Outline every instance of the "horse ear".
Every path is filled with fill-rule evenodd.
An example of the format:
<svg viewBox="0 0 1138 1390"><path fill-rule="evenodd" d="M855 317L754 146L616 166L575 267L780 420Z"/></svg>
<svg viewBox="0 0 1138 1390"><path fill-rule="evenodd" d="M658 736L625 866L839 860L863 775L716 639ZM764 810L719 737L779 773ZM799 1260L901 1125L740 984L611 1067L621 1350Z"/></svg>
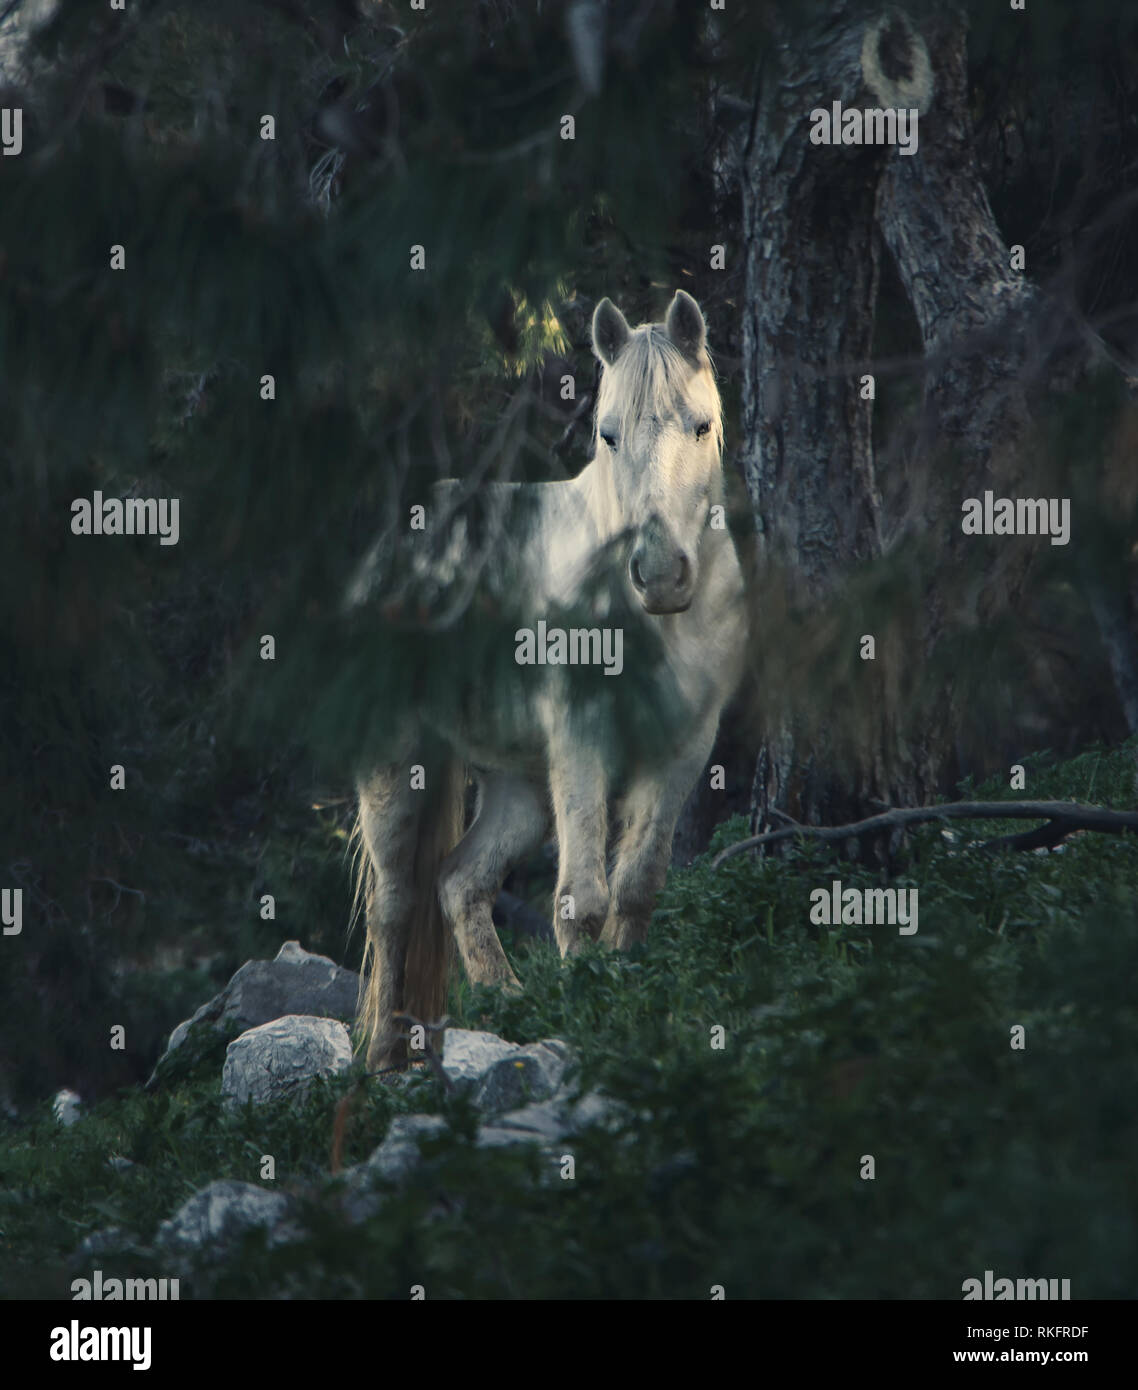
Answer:
<svg viewBox="0 0 1138 1390"><path fill-rule="evenodd" d="M683 290L677 290L667 312L665 327L667 334L688 360L695 365L702 365L706 338L706 324L701 310L694 298Z"/></svg>
<svg viewBox="0 0 1138 1390"><path fill-rule="evenodd" d="M597 357L606 365L611 365L630 336L631 331L627 321L621 312L608 297L604 297L596 306L592 323L592 335L594 351Z"/></svg>

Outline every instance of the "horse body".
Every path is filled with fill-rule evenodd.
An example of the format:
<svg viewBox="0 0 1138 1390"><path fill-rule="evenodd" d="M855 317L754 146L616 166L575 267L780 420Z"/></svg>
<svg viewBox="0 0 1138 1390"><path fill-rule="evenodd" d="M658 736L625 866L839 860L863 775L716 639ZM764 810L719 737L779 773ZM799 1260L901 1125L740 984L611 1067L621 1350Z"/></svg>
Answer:
<svg viewBox="0 0 1138 1390"><path fill-rule="evenodd" d="M456 941L471 982L517 986L491 920L493 902L509 869L556 829L559 863L553 927L563 957L589 937L622 949L643 939L669 860L676 819L712 748L721 711L740 680L747 630L742 576L730 533L708 520L723 503L721 407L705 345L705 323L695 300L678 291L664 324L631 328L610 301L602 299L593 318L593 347L603 366L596 411L595 459L572 481L534 484L491 483L484 491L490 517L526 519L512 546L496 545L482 577L484 591L510 603L522 633L542 622L617 623L634 668L612 677L557 664L520 665L507 701L471 684L444 727L426 709L406 735L406 756L359 779L362 892L367 915L366 994L361 1012L371 1070L401 1059L397 1011L430 1022L444 1009L451 941ZM460 516L432 565L461 569L472 545ZM479 783L478 811L463 834L463 791L468 767ZM425 766L426 787L413 787L408 766L417 761ZM435 488L442 510L458 483ZM639 739L628 732L648 718L652 736Z"/></svg>

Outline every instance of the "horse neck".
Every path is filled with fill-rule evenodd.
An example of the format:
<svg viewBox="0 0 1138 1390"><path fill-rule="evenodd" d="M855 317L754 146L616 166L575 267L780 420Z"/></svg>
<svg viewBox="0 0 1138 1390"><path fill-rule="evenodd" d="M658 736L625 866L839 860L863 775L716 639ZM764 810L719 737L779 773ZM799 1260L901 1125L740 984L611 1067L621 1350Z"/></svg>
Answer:
<svg viewBox="0 0 1138 1390"><path fill-rule="evenodd" d="M530 536L527 548L527 561L538 580L537 602L565 602L573 597L594 563L597 552L620 533L619 514L608 460L594 459L573 479L534 485L534 496L541 504L539 511L540 520Z"/></svg>
<svg viewBox="0 0 1138 1390"><path fill-rule="evenodd" d="M615 537L623 530L615 486L613 481L611 460L598 454L581 472L574 481L583 507L584 514L595 533L596 543L603 545Z"/></svg>

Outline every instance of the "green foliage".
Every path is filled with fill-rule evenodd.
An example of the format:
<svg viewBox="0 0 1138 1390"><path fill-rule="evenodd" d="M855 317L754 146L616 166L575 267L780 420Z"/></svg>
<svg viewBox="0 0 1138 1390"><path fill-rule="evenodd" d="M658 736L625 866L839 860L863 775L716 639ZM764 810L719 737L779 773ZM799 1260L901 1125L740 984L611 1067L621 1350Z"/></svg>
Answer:
<svg viewBox="0 0 1138 1390"><path fill-rule="evenodd" d="M26 84L25 158L4 160L0 212L0 462L7 484L0 543L13 582L0 589L0 779L19 790L0 811L0 865L27 896L24 943L0 977L0 1008L17 1046L0 1048L0 1081L24 1104L66 1079L97 1095L146 1075L163 1031L184 1015L187 995L129 993L129 975L179 961L218 985L239 961L293 936L338 955L348 910L343 793L358 758L382 748L402 712L451 698L458 661L488 693L514 668L502 613L475 612L459 628L428 634L369 605L361 631L339 613L345 583L372 539L440 474L551 478L585 458L550 459L573 407L548 386L569 371L582 397L593 377L587 315L600 294L615 295L632 320L656 316L677 283L690 287L708 311L730 411L739 417L743 258L724 132L705 118L719 93L748 94L772 34L766 6L733 7L713 21L695 5L611 5L602 90L584 100L565 35L563 5L433 5L390 24L390 7L369 5L353 27L333 0L293 8L252 0L205 0L191 7L139 2L121 17L94 0L59 5ZM1094 4L1030 26L1031 70L1009 36L1024 26L975 6L973 52L988 113L999 113L1003 58L1016 56L1012 96L1055 91L1073 51L1085 107L1106 52L1131 53L1134 25ZM990 729L1012 723L1034 628L967 634L939 654ZM794 613L783 630L763 605L763 695L829 710L850 694L832 643L806 663ZM140 537L105 543L70 534L70 504L95 493L179 497L183 535L175 548ZM848 588L872 622L897 626L935 578L915 560ZM1047 587L1048 617L1071 639L1070 665L1097 691L1109 682L1080 594L1059 579ZM1004 179L1050 208L1056 194L1043 159L1063 127L1059 104L1039 98L1055 119ZM1109 580L1128 553L1132 504L1100 536ZM1080 460L1100 405L1094 397L1081 418L1056 426L1066 458ZM132 1024L127 1055L103 1047L110 1018ZM1124 124L1111 117L1111 169L1129 165ZM707 269L711 229L731 247L726 274ZM999 656L999 686L972 700L964 675L988 679ZM271 890L281 908L275 924L259 919L259 897ZM787 7L789 22L812 21L826 6ZM109 767L124 763L128 790L109 792ZM277 662L259 660L263 633L277 638ZM327 122L334 116L346 156L339 168ZM558 138L564 113L576 112L576 140ZM126 247L127 270L108 269L113 244ZM409 269L414 244L427 248L427 271ZM276 116L277 139L259 139L264 114ZM261 400L263 375L276 378L276 400ZM309 805L338 805L313 826ZM904 689L916 722L923 691ZM1110 76L1112 111L1126 94Z"/></svg>
<svg viewBox="0 0 1138 1390"><path fill-rule="evenodd" d="M279 1188L302 1195L302 1242L270 1251L258 1235L184 1284L182 1296L407 1297L411 1284L424 1283L430 1297L704 1298L717 1282L733 1297L958 1298L962 1281L989 1268L1005 1274L1071 1278L1074 1298L1125 1297L1135 1284L1136 1102L1132 1065L1138 1030L1130 977L1138 939L1138 848L1132 838L1076 835L1061 853L985 855L966 843L1007 823L923 829L900 885L920 890L920 930L907 939L886 927L810 926L809 891L839 876L844 886L874 886L874 876L807 843L780 859L734 858L712 872L712 853L747 833L741 817L719 828L710 854L668 880L647 945L619 957L594 948L563 964L550 947L530 944L514 953L523 995L457 988L451 1017L523 1042L560 1035L579 1053L581 1082L626 1103L629 1117L614 1133L592 1127L574 1144L576 1179L563 1182L536 1153L476 1150L469 1107L452 1109L453 1132L424 1145L424 1163L375 1219L351 1230L338 1210L328 1163L336 1103L353 1094L344 1162L365 1158L397 1112L446 1112L448 1100L426 1072L359 1092L351 1076L316 1088L306 1101L231 1112L220 1106L216 1078L152 1096L126 1092L63 1132L45 1115L7 1133L0 1151L0 1222L9 1284L33 1278L54 1297L92 1262L68 1263L67 1254L91 1228L123 1227L126 1252L98 1257L104 1271L136 1274L157 1226L190 1191L222 1176L257 1182L260 1154L276 1156ZM1031 796L1131 802L1138 743L1119 750L1027 762ZM118 1176L104 1167L110 1152L135 1159L138 1167ZM1026 1050L1009 1049L1012 1025L1026 1027ZM875 1181L858 1178L863 1154L876 1158ZM987 800L1010 794L995 783L974 789ZM710 1048L712 1026L726 1028L725 1049Z"/></svg>
<svg viewBox="0 0 1138 1390"><path fill-rule="evenodd" d="M1134 1289L1133 1054L1134 844L1080 836L1060 855L987 857L966 844L1005 825L918 832L906 880L923 894L919 936L807 924L807 893L832 875L819 847L672 876L647 948L615 960L593 950L565 965L547 948L517 947L525 994L508 999L455 985L454 1015L523 1041L559 1033L579 1051L584 1081L629 1102L625 1132L582 1139L575 1183L545 1183L537 1156L475 1151L468 1113L383 1217L349 1233L325 1196L334 1108L355 1080L317 1087L306 1102L231 1114L218 1103L216 1037L191 1038L154 1095L137 1091L168 1033L250 956L270 956L291 936L341 959L349 907L346 787L354 758L381 745L402 710L449 697L459 634L430 636L370 610L363 634L339 620L344 583L372 537L441 473L548 478L568 412L551 406L544 367L592 381L586 326L592 301L612 293L633 320L654 317L679 282L707 307L736 419L743 260L719 134L703 118L717 92L749 93L770 38L768 6L731 6L711 44L700 5L614 3L603 90L582 103L558 5L436 4L395 30L379 5L346 37L333 0L293 8L247 0L136 4L113 21L103 0L68 0L46 32L27 106L26 159L0 159L0 461L6 484L0 541L9 582L0 588L0 765L4 883L25 888L25 931L0 970L0 1088L26 1119L0 1118L0 1294L65 1295L71 1251L89 1230L118 1224L138 1252L188 1193L219 1176L257 1181L259 1154L275 1153L283 1185L313 1185L305 1243L281 1252L249 1247L191 1293L402 1296L417 1281L437 1296L703 1296L714 1281L734 1295L955 1296L961 1279L986 1267L1071 1276L1077 1297L1118 1296ZM970 3L978 149L1000 225L1027 244L1033 275L1063 267L1073 220L1103 214L1087 308L1128 302L1137 276L1125 218L1105 215L1132 168L1134 20L1114 5L1033 6L1031 22ZM995 731L1028 728L1020 690L1036 632L992 626L947 640L937 656L981 721L989 767ZM181 499L181 544L72 538L69 505L95 491ZM1098 387L1045 424L1064 496L1090 493L1118 402ZM1030 793L1134 804L1131 751L1027 761ZM1042 616L1066 637L1078 702L1108 680L1081 594L1068 575L1043 573ZM849 583L851 630L906 618L933 580L927 555ZM1087 495L1084 578L1121 587L1134 530L1134 497L1107 512ZM366 1157L395 1113L445 1106L429 1077L355 1099L344 1161ZM462 662L488 693L512 656L500 613L475 611L461 629ZM802 663L824 718L848 693L849 671L766 619L765 640ZM319 122L387 111L339 170ZM64 1082L101 1102L60 1132L42 1097ZM911 320L893 306L878 343L911 349ZM727 227L728 273L707 271L711 225ZM115 89L141 98L127 119L98 106ZM920 393L903 377L890 404L906 420ZM1092 128L1106 172L1089 178L1083 154ZM1028 1026L1028 1052L1007 1052L1009 1022ZM876 1183L856 1179L862 1152L878 1156ZM566 110L578 112L573 146L556 136ZM278 662L259 660L261 634L277 637ZM114 1023L127 1026L127 1052L106 1047ZM115 762L127 766L127 792L107 789ZM108 270L113 243L127 247L127 272ZM725 1053L707 1047L713 1023L728 1028ZM277 141L258 139L263 113L276 114ZM422 243L428 272L409 270L410 246ZM843 882L868 886L866 870L842 865ZM111 1153L136 1160L126 1174L105 1167ZM793 22L829 8L787 6Z"/></svg>

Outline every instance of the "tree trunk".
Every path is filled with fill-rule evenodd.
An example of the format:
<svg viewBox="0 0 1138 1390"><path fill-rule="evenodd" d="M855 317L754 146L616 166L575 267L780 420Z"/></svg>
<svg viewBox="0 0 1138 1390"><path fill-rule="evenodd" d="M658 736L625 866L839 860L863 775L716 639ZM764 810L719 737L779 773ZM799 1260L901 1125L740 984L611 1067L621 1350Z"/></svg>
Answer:
<svg viewBox="0 0 1138 1390"><path fill-rule="evenodd" d="M968 584L945 583L944 574L956 570L969 543L956 521L962 501L990 489L998 496L1043 495L1046 470L1032 439L1041 407L1085 384L1092 370L1115 366L1108 350L1071 304L1053 301L1012 266L1012 252L997 226L977 165L969 110L965 15L950 9L931 21L924 31L933 60L937 107L921 134L919 157L889 161L882 178L879 223L915 313L927 359L920 509L908 521L923 528L929 515L945 518L942 567L927 594L926 657L949 625L948 596L959 598L955 620L983 623L1020 602L1035 542L1007 543L968 553ZM1101 538L1086 518L1072 548L1085 597L1099 627L1121 705L1132 732L1138 727L1138 654L1125 617L1125 594L1115 595L1101 574L1101 556L1090 553ZM925 725L935 731L920 750L920 778L926 794L939 788L951 732L958 724L950 690Z"/></svg>
<svg viewBox="0 0 1138 1390"><path fill-rule="evenodd" d="M739 718L739 704L733 704L724 712L716 742L706 767L688 797L678 819L672 849L672 866L686 866L707 849L714 829L731 815L747 813L753 770L753 746L746 737L746 722Z"/></svg>
<svg viewBox="0 0 1138 1390"><path fill-rule="evenodd" d="M1039 541L1032 537L983 546L961 532L961 503L990 489L998 496L1085 495L1084 527L1072 526L1074 573L1101 635L1129 727L1138 713L1138 656L1130 611L1089 525L1091 507L1110 510L1094 459L1050 462L1037 429L1048 408L1113 360L1070 303L1055 302L1016 268L979 175L969 112L965 20L951 9L927 25L928 46L904 16L859 17L849 3L838 3L826 23L778 34L769 51L741 172L747 281L744 320L744 469L755 518L761 579L755 624L762 650L761 678L772 706L755 771L751 805L755 832L786 823L852 822L888 804L923 803L947 788L960 722L958 681L918 701L911 697L946 634L986 625L1019 606ZM890 249L914 312L925 354L925 403L911 451L918 467L903 482L904 514L883 529L876 485L871 405L857 388L869 367L878 271L877 228ZM919 151L911 157L885 146L811 144L809 112L841 106L919 109ZM884 529L894 541L914 541L928 579L907 585L905 615L895 593L877 611L849 600L874 588L858 571L885 555ZM876 660L857 660L858 631L876 636ZM885 593L891 567L877 566Z"/></svg>
<svg viewBox="0 0 1138 1390"><path fill-rule="evenodd" d="M871 352L879 262L875 217L881 170L897 153L886 145L813 145L809 112L840 100L843 107L925 108L930 96L928 59L921 41L903 16L859 18L852 4L838 3L825 23L773 43L743 164L743 220L746 249L744 336L744 470L755 517L764 602L795 615L827 609L854 568L881 555L882 542L872 436L872 401L862 399L859 385ZM900 793L887 751L895 745L885 663L868 663L852 677L861 683L859 706L872 710L872 728L862 728L852 767L848 747L841 760L820 720L811 730L798 707L806 692L785 691L758 758L752 798L752 821L764 829L775 811L804 822L855 820L874 798ZM830 642L844 648L838 660L862 666L850 648L858 635L848 631Z"/></svg>

